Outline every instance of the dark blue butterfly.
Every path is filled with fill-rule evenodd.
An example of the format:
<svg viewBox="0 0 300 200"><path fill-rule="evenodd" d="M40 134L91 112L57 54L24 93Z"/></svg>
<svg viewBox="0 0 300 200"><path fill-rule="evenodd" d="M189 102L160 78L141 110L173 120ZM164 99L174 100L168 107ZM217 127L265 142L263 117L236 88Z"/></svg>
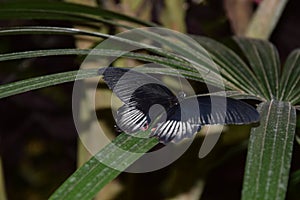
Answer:
<svg viewBox="0 0 300 200"><path fill-rule="evenodd" d="M177 97L161 82L157 79L147 74L140 73L136 71L123 68L109 67L99 69L99 74L102 75L105 82L108 86L124 103L117 111L116 121L119 128L128 133L133 133L139 130L147 130L152 120L159 116L161 120L154 125L150 136L158 138L160 142L165 144L171 141L177 142L183 139L192 137L196 132L200 131L202 125L207 125L220 124L227 125L231 124L238 125L257 123L259 120L259 114L253 107L241 101L226 97L209 95L205 96L187 97L181 96ZM154 111L155 115L151 117L149 111L152 106L159 103L161 109ZM198 108L195 108L195 101ZM214 106L212 109L212 101Z"/></svg>

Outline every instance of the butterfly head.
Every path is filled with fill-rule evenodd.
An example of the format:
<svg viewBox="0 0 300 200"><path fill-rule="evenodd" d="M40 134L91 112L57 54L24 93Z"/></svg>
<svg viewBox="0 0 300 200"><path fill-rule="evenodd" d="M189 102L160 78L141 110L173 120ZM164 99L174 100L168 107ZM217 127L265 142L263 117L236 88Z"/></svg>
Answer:
<svg viewBox="0 0 300 200"><path fill-rule="evenodd" d="M182 91L181 90L178 94L179 99L182 100L186 98L186 93Z"/></svg>

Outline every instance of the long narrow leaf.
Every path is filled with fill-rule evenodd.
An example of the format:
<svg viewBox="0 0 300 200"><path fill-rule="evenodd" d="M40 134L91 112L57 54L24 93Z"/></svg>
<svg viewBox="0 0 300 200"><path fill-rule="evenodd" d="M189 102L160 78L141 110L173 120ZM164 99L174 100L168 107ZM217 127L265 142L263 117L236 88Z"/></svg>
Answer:
<svg viewBox="0 0 300 200"><path fill-rule="evenodd" d="M87 31L82 30L73 28L57 27L39 27L41 26L35 27L30 26L28 27L18 27L4 28L0 29L0 35L7 35L28 34L68 34L75 35L75 34L98 37L107 39L107 38L120 42L120 44L129 45L139 48L143 49L147 49L148 51L171 59L176 60L183 62L185 61L179 56L173 53L169 53L169 52L156 46L135 41L133 37L133 39L129 39L116 36L97 32ZM190 68L190 66L188 70L192 69Z"/></svg>
<svg viewBox="0 0 300 200"><path fill-rule="evenodd" d="M112 35L104 34L104 33L88 31L74 28L64 27L59 27L39 26L23 26L21 27L10 27L0 28L0 36L5 35L15 35L24 34L22 35L28 34L32 35L33 34L55 34L78 35L92 36L97 37L104 38L108 38Z"/></svg>
<svg viewBox="0 0 300 200"><path fill-rule="evenodd" d="M59 55L96 55L110 57L110 56L117 57L117 56L139 60L154 63L160 64L162 66L166 66L166 68L142 68L138 70L146 73L151 73L155 72L156 73L165 75L178 76L178 73L183 75L187 79L199 81L203 81L202 77L198 73L185 70L191 66L186 66L186 63L182 63L178 61L175 61L171 59L157 56L138 53L113 50L99 49L53 49L51 50L41 50L21 52L12 53L4 54L0 54L0 61L6 61L19 59L30 58ZM35 85L35 79L31 79L30 82L21 82L19 86L23 84L27 84L27 86L31 85ZM49 75L52 80L50 84L55 85L61 83L63 83L61 79L56 82L52 79L54 75ZM215 81L212 79L207 82L217 87L219 85L215 85ZM41 78L35 78L41 82L44 81L49 81L45 78L41 80ZM174 68L178 71L171 70L167 68ZM56 77L60 79L60 75L54 76L54 78ZM73 81L73 78L64 81ZM17 94L11 91L10 95ZM51 86L46 84L45 86ZM37 86L31 86L34 88Z"/></svg>
<svg viewBox="0 0 300 200"><path fill-rule="evenodd" d="M243 200L283 200L285 197L287 188L291 159L292 155L293 143L295 132L296 114L295 109L290 103L274 101L263 103L258 108L261 115L260 126L252 130L249 143L246 167L243 186L242 197Z"/></svg>
<svg viewBox="0 0 300 200"><path fill-rule="evenodd" d="M151 45L138 42L131 39L122 38L115 36L100 33L78 30L79 29L56 27L26 27L20 28L16 27L12 29L9 28L0 30L0 35L15 34L27 34L38 33L49 34L53 33L72 34L80 34L99 37L104 38L109 38L125 44L147 49L149 51L157 54L164 57L178 61L184 63L178 63L186 66L181 68L179 67L177 68L189 71L194 70L188 65L192 65L201 71L205 75L209 74L210 78L204 77L200 79L205 78L208 83L216 86L222 79L219 74L215 72L216 67L214 63L210 61L210 57L208 53L204 51L200 51L195 54L198 49L191 49L179 44L176 44L171 40L166 39L158 34L153 33L149 31L142 31L143 34L148 34L154 41L166 46L178 53L171 53L163 49L161 49ZM226 87L237 91L238 87L232 84L226 80L224 80ZM181 58L185 57L189 58L186 61ZM198 72L193 75L195 76L199 76ZM219 80L213 79L219 76ZM180 54L177 52L183 52ZM190 64L187 62L189 60Z"/></svg>
<svg viewBox="0 0 300 200"><path fill-rule="evenodd" d="M233 90L238 90L238 87L230 82L223 78L219 72L219 70L207 51L200 45L196 43L193 45L188 45L195 41L181 34L177 34L166 32L159 33L149 30L151 31L138 30L140 34L142 34L147 37L154 41L171 49L174 53L174 55L178 55L179 58L182 57L191 64L192 67L200 71L202 76L205 81L209 83L214 81L214 85L218 87L222 87L223 81L227 87ZM175 42L174 41L173 37L179 40ZM163 35L167 33L167 36Z"/></svg>
<svg viewBox="0 0 300 200"><path fill-rule="evenodd" d="M256 76L245 63L238 55L228 48L220 43L213 40L209 38L196 36L194 38L206 49L208 50L214 60L220 67L222 74L227 81L231 82L243 91L246 92L257 95L262 95L259 90L259 82Z"/></svg>
<svg viewBox="0 0 300 200"><path fill-rule="evenodd" d="M282 76L280 82L280 91L281 95L280 100L290 101L294 103L299 103L300 101L300 73L300 51L299 49L292 52L287 59L283 69Z"/></svg>
<svg viewBox="0 0 300 200"><path fill-rule="evenodd" d="M70 55L96 55L108 57L123 57L144 61L162 64L176 68L184 70L190 67L185 63L180 62L178 61L174 61L173 59L161 57L158 56L139 53L121 51L117 50L103 49L53 49L49 50L38 50L21 52L17 52L4 54L0 54L0 61L6 61L19 59L30 58L43 57L47 56Z"/></svg>
<svg viewBox="0 0 300 200"><path fill-rule="evenodd" d="M44 88L49 86L53 86L59 84L72 81L98 76L98 70L96 69L87 69L83 70L66 72L55 74L42 76L40 77L32 78L15 82L2 85L0 85L0 99L6 97L30 91L37 89Z"/></svg>
<svg viewBox="0 0 300 200"><path fill-rule="evenodd" d="M68 178L49 199L53 200L62 199L67 200L71 200L92 199L96 195L98 191L122 172L107 166L103 163L111 164L112 166L117 165L117 168L125 170L128 167L141 156L141 154L148 151L158 143L157 139L153 138L149 139L139 138L127 135L128 134L120 134L113 142L109 144L100 151L86 163ZM124 150L121 155L119 151L116 151L115 145ZM149 134L147 131L140 134ZM96 158L101 158L102 163ZM139 154L132 153L137 151Z"/></svg>
<svg viewBox="0 0 300 200"><path fill-rule="evenodd" d="M14 18L19 19L59 19L63 20L72 19L91 21L105 19L116 19L135 23L148 26L155 26L155 24L124 15L112 11L106 10L99 8L91 7L78 4L69 3L53 1L49 2L31 1L26 1L26 3L22 2L11 2L1 3L0 12L0 19L10 19Z"/></svg>
<svg viewBox="0 0 300 200"><path fill-rule="evenodd" d="M0 99L14 95L19 94L30 91L43 88L60 84L77 80L94 77L98 76L98 69L82 69L82 70L66 72L48 75L32 78L27 79L1 85L0 86ZM185 77L189 79L198 81L202 81L201 77L193 72L189 72L184 70L177 69L177 71L172 70L167 68L137 68L137 71L148 73L154 73L173 76L178 76L178 73L182 74ZM211 84L214 84L213 79Z"/></svg>
<svg viewBox="0 0 300 200"><path fill-rule="evenodd" d="M242 38L235 37L235 40L242 50L244 54L247 58L250 65L257 78L261 84L259 84L261 92L269 101L274 98L278 98L279 83L280 69L280 63L279 59L278 52L275 47L271 43L261 40Z"/></svg>
<svg viewBox="0 0 300 200"><path fill-rule="evenodd" d="M0 30L0 34L9 34L13 33L18 34L26 33L24 34L33 33L43 33L47 34L61 32L64 34L81 34L92 35L100 37L105 37L110 38L127 45L132 45L141 48L145 48L149 51L165 57L170 60L174 60L173 62L165 63L168 66L185 71L193 71L193 70L188 62L182 59L182 55L178 55L164 50L151 45L140 43L130 39L122 38L115 36L91 32L82 31L77 29L56 27L27 27L19 29L18 28L12 29L8 29ZM199 60L200 57L203 60L209 60L210 56L205 51L199 52L195 56L195 50L186 48L179 45L174 46L171 41L166 40L159 35L148 32L155 40L158 39L160 43L168 46L177 52L185 52L186 56ZM217 74L215 74L214 70L215 66L213 62L205 62L202 64L198 62L195 62L195 60L191 60L197 67L201 71L205 74L209 74L209 78L205 77L207 83L218 87L219 82L223 79ZM234 85L224 80L227 88L234 90L238 90L237 86ZM203 80L203 77L200 77L198 71L195 71L190 78L198 76L197 80ZM143 33L147 34L147 31L143 31ZM157 60L156 58L151 60ZM148 60L150 57L148 55ZM179 63L176 65L175 63Z"/></svg>

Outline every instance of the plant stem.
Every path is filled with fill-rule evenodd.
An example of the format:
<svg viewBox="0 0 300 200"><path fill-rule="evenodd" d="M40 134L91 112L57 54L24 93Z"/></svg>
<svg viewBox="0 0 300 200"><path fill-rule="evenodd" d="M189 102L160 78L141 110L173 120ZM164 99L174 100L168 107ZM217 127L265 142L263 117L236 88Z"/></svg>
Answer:
<svg viewBox="0 0 300 200"><path fill-rule="evenodd" d="M256 11L246 31L245 36L248 37L264 39L268 39L269 38L277 23L281 15L288 0L263 0L260 4L258 9Z"/></svg>
<svg viewBox="0 0 300 200"><path fill-rule="evenodd" d="M2 167L2 161L0 157L0 198L1 200L5 200L7 199L6 196L5 188L4 179L4 175Z"/></svg>
<svg viewBox="0 0 300 200"><path fill-rule="evenodd" d="M230 22L233 31L235 35L239 36L243 36L244 35L250 20L253 12L252 9L252 3L251 1L231 0L227 0L225 1L224 2L224 8L226 12L226 14Z"/></svg>

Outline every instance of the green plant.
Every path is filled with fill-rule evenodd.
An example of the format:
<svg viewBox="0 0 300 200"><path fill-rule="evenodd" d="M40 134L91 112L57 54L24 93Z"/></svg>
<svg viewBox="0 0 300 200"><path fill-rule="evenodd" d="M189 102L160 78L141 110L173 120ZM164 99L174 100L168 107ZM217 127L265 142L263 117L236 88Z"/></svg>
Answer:
<svg viewBox="0 0 300 200"><path fill-rule="evenodd" d="M215 41L204 37L194 37L208 52L220 69L229 96L240 98L253 98L262 102L258 107L261 117L261 125L252 130L248 150L248 156L243 188L243 199L284 199L286 194L296 123L296 113L295 108L300 102L299 78L300 50L295 50L289 57L281 70L277 49L270 43L265 41L242 38L234 38L247 59L246 62L230 49ZM113 162L121 156L124 170L139 157L135 156L127 157L111 152L111 145L108 145L79 169L52 195L49 199L90 199L105 185L117 176L122 171L117 171L97 162L96 158L101 157L109 162ZM68 4L44 4L29 4L21 7L17 4L7 4L0 8L0 18L23 17L42 19L67 19L76 22L85 23L90 26L90 22L100 22L118 26L122 25L114 22L109 18L125 20L146 25L154 25L111 12L100 12L91 8ZM97 69L87 69L85 70L66 72L41 76L6 84L0 86L0 98L6 97L37 89L85 78L98 76ZM170 57L167 51L158 51L156 56L138 53L125 53L124 57L167 65L180 71L185 78L199 81L203 81L197 72L192 71L180 57ZM54 27L14 27L0 29L0 35L29 34L64 34L93 36L99 38L108 38L112 36L95 31L86 31L72 28ZM87 55L92 50L66 49L47 50L9 53L0 55L0 61L4 61L54 55ZM112 142L126 150L136 152L146 152L158 143L155 139L140 139L122 134ZM164 44L185 52L193 56L194 52L190 49L185 49L179 45L173 44L158 35L154 35ZM166 70L157 70L158 74L175 75ZM203 69L214 70L213 66L204 62ZM106 50L98 50L98 55L107 55ZM199 54L206 58L208 56L199 50ZM135 42L126 39L125 44ZM111 157L106 159L107 151ZM110 50L109 54L115 53L119 53ZM148 134L148 132L142 132L138 134ZM194 44L186 44L190 47Z"/></svg>

